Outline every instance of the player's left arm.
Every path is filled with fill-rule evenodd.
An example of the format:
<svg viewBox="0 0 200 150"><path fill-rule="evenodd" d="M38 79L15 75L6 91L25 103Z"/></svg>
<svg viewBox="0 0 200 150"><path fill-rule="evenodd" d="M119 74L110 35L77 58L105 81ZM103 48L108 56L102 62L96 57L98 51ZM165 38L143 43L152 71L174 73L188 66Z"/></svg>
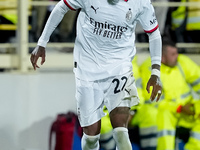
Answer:
<svg viewBox="0 0 200 150"><path fill-rule="evenodd" d="M142 26L144 30L147 34L149 38L149 46L151 59L151 63L152 67L151 76L147 84L146 89L149 94L151 85L153 87L150 99L153 101L156 97L157 96L156 102L157 101L161 98L160 97L162 92L162 88L160 80L160 73L161 57L162 49L161 51L162 45L160 31L159 32L158 23L156 17L154 8L150 0L142 0L141 3L142 8L140 13L138 17L138 20Z"/></svg>
<svg viewBox="0 0 200 150"><path fill-rule="evenodd" d="M151 60L152 67L151 76L147 84L146 89L148 92L149 93L150 93L150 89L151 85L153 87L150 99L153 101L156 97L157 96L156 102L157 101L161 98L160 97L162 92L162 87L160 79L160 73L161 57L162 49L161 51L162 46L161 37L158 27L156 30L151 33L147 33L149 37L149 45Z"/></svg>

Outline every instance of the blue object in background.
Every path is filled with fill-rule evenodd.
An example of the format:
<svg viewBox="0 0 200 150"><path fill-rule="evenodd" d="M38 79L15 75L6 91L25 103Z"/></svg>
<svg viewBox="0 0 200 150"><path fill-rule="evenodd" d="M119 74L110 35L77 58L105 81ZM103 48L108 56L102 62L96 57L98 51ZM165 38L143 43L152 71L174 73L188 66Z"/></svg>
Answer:
<svg viewBox="0 0 200 150"><path fill-rule="evenodd" d="M81 150L81 138L78 134L76 130L75 128L75 130L73 140L74 140L73 143L73 150Z"/></svg>
<svg viewBox="0 0 200 150"><path fill-rule="evenodd" d="M134 143L132 143L132 149L135 150L140 150L140 149L138 145Z"/></svg>
<svg viewBox="0 0 200 150"><path fill-rule="evenodd" d="M181 140L178 144L179 150L184 150L184 145L186 144L182 141Z"/></svg>

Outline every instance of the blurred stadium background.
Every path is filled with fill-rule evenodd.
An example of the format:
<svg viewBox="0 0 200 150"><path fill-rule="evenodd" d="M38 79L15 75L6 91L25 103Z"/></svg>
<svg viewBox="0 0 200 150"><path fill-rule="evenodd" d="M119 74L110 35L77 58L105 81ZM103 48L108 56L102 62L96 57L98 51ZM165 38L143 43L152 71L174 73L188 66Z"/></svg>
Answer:
<svg viewBox="0 0 200 150"><path fill-rule="evenodd" d="M58 2L54 1L43 1L13 0L0 0L0 16L4 16L6 11L10 9L17 11L17 23L9 24L0 22L1 39L4 39L7 34L11 32L14 33L5 41L2 40L0 44L0 125L0 150L47 150L48 146L48 138L50 125L58 113L65 112L70 110L75 111L76 105L74 96L75 90L73 70L73 60L72 56L73 50L73 37L70 41L70 36L66 37L66 43L65 41L65 37L58 41L52 39L47 47L47 56L45 64L41 68L34 72L29 60L31 51L36 45L37 39L40 34L46 17L39 12L49 10ZM177 45L180 49L184 48L184 52L198 64L200 65L200 43L178 43ZM148 44L145 42L137 42L136 44L138 56L138 64L141 64L149 55L148 50ZM152 4L156 7L167 8L183 5L187 6L196 4L199 5L199 3L188 3L157 1ZM55 31L55 38L60 36L60 31Z"/></svg>

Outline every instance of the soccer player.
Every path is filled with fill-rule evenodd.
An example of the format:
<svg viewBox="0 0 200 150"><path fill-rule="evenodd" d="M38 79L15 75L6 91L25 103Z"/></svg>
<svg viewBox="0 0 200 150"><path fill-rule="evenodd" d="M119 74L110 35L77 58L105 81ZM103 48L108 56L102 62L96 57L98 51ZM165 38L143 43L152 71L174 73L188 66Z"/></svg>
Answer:
<svg viewBox="0 0 200 150"><path fill-rule="evenodd" d="M139 103L139 99L132 70L132 60L136 53L134 42L135 40L135 34L134 32L137 22L140 22L144 30L149 36L150 51L152 68L152 73L147 84L147 91L150 92L150 86L152 86L151 100L159 100L162 88L160 82L161 47L161 38L154 10L150 0L67 0L61 0L54 8L47 21L44 29L36 47L33 51L30 58L34 69L39 68L37 64L38 58L42 56L41 64L45 63L45 48L53 31L61 21L63 17L70 9L73 10L81 9L77 21L77 34L74 49L74 70L76 81L76 89L77 111L80 123L83 128L82 147L83 150L99 150L99 143L101 124L101 119L104 115L103 110L104 104L107 108L110 116L111 123L113 127L113 134L118 150L130 150L132 149L128 134L127 127L130 107Z"/></svg>

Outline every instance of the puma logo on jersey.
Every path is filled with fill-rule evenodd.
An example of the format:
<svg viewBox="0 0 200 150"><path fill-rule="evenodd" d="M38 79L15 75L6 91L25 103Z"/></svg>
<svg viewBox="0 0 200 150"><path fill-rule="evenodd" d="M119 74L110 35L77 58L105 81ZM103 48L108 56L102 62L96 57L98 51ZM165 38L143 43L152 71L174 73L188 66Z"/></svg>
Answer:
<svg viewBox="0 0 200 150"><path fill-rule="evenodd" d="M95 9L94 6L91 5L91 7L95 12L96 15L97 11L96 13L97 9L99 9L99 7Z"/></svg>
<svg viewBox="0 0 200 150"><path fill-rule="evenodd" d="M125 90L130 96L130 93L131 89L127 90L126 88Z"/></svg>

